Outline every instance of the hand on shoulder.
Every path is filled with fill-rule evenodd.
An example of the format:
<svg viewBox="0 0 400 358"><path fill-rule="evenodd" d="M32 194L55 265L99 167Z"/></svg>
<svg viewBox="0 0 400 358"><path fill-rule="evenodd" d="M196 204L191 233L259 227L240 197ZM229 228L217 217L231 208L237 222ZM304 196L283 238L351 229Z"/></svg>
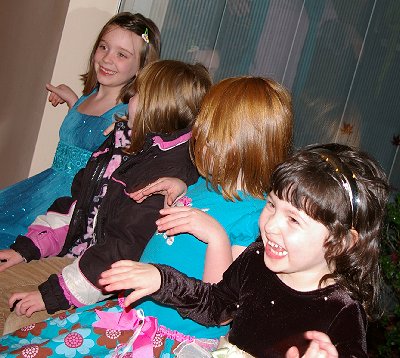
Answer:
<svg viewBox="0 0 400 358"><path fill-rule="evenodd" d="M164 206L167 207L171 206L180 198L186 194L187 188L186 184L181 180L177 178L163 177L141 189L128 194L132 199L139 203L143 202L147 198L155 194L160 194L165 196L165 202Z"/></svg>

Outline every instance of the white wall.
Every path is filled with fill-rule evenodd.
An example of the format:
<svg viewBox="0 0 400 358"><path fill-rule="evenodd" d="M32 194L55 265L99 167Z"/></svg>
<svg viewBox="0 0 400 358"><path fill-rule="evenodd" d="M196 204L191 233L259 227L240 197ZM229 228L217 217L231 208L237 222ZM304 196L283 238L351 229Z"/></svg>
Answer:
<svg viewBox="0 0 400 358"><path fill-rule="evenodd" d="M102 27L108 20L112 16L118 12L120 0L70 0L70 2L54 69L51 81L52 84L57 85L61 83L66 83L80 95L82 90L82 85L79 75L86 72L88 58L92 47L97 35ZM54 108L48 101L45 108L29 174L31 176L51 166L56 147L59 139L58 132L61 124L67 112L67 106L63 105Z"/></svg>

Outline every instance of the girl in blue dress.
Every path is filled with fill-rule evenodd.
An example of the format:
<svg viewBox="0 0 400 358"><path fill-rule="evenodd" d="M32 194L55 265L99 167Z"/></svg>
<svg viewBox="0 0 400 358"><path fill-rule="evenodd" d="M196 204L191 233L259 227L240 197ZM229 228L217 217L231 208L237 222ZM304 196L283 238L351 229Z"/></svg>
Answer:
<svg viewBox="0 0 400 358"><path fill-rule="evenodd" d="M153 21L141 15L126 12L117 14L106 23L100 32L92 50L89 60L88 72L81 76L84 84L83 96L79 98L66 84L55 87L49 84L45 87L51 92L49 99L53 106L66 102L70 109L63 122L59 134L60 138L51 167L32 177L15 184L0 191L0 249L7 248L19 234L24 234L35 217L44 212L57 197L69 196L72 180L79 169L85 166L93 151L105 140L103 132L114 122L114 115L124 116L127 111L127 104L133 93L130 89L138 71L146 64L159 58L160 48L160 33Z"/></svg>

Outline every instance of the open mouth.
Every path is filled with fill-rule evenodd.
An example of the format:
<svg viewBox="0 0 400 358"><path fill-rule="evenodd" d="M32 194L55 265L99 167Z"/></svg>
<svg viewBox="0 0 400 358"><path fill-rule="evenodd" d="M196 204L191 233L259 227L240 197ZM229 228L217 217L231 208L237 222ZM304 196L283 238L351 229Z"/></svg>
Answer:
<svg viewBox="0 0 400 358"><path fill-rule="evenodd" d="M105 74L108 75L113 75L117 73L117 71L113 71L105 68L101 66L100 67L100 71Z"/></svg>
<svg viewBox="0 0 400 358"><path fill-rule="evenodd" d="M266 248L265 246L266 252L275 257L283 257L287 255L288 253L285 249L276 243L267 239L266 242Z"/></svg>

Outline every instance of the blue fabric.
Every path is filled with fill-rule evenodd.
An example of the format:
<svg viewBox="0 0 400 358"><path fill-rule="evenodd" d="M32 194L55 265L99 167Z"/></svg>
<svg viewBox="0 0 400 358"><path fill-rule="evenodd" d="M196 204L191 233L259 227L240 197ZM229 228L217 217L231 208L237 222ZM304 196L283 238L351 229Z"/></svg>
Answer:
<svg viewBox="0 0 400 358"><path fill-rule="evenodd" d="M227 232L232 245L247 246L257 238L259 232L258 225L258 219L262 209L265 205L265 201L242 195L242 201L233 202L224 200L223 196L207 189L205 180L200 178L198 182L190 187L186 195L191 201L191 206L204 210L220 222ZM169 265L183 272L189 276L201 279L203 274L206 249L207 245L188 234L181 234L169 239L162 234L155 234L146 247L141 259L142 262L165 264ZM145 315L157 317L158 323L172 330L176 330L186 335L196 336L198 338L218 338L227 333L229 327L204 327L189 319L184 319L172 308L160 305L150 299L148 299L135 308L143 308Z"/></svg>
<svg viewBox="0 0 400 358"><path fill-rule="evenodd" d="M105 139L103 132L114 120L114 114L124 115L127 110L127 104L119 104L105 113L101 116L93 116L80 113L76 108L89 96L82 96L68 112L61 126L59 134L60 139L53 162L52 167L34 176L6 188L0 191L0 249L8 248L15 239L17 235L26 233L28 227L38 215L45 213L48 208L56 198L70 195L70 189L73 178L79 169L85 166L92 152L100 146Z"/></svg>

